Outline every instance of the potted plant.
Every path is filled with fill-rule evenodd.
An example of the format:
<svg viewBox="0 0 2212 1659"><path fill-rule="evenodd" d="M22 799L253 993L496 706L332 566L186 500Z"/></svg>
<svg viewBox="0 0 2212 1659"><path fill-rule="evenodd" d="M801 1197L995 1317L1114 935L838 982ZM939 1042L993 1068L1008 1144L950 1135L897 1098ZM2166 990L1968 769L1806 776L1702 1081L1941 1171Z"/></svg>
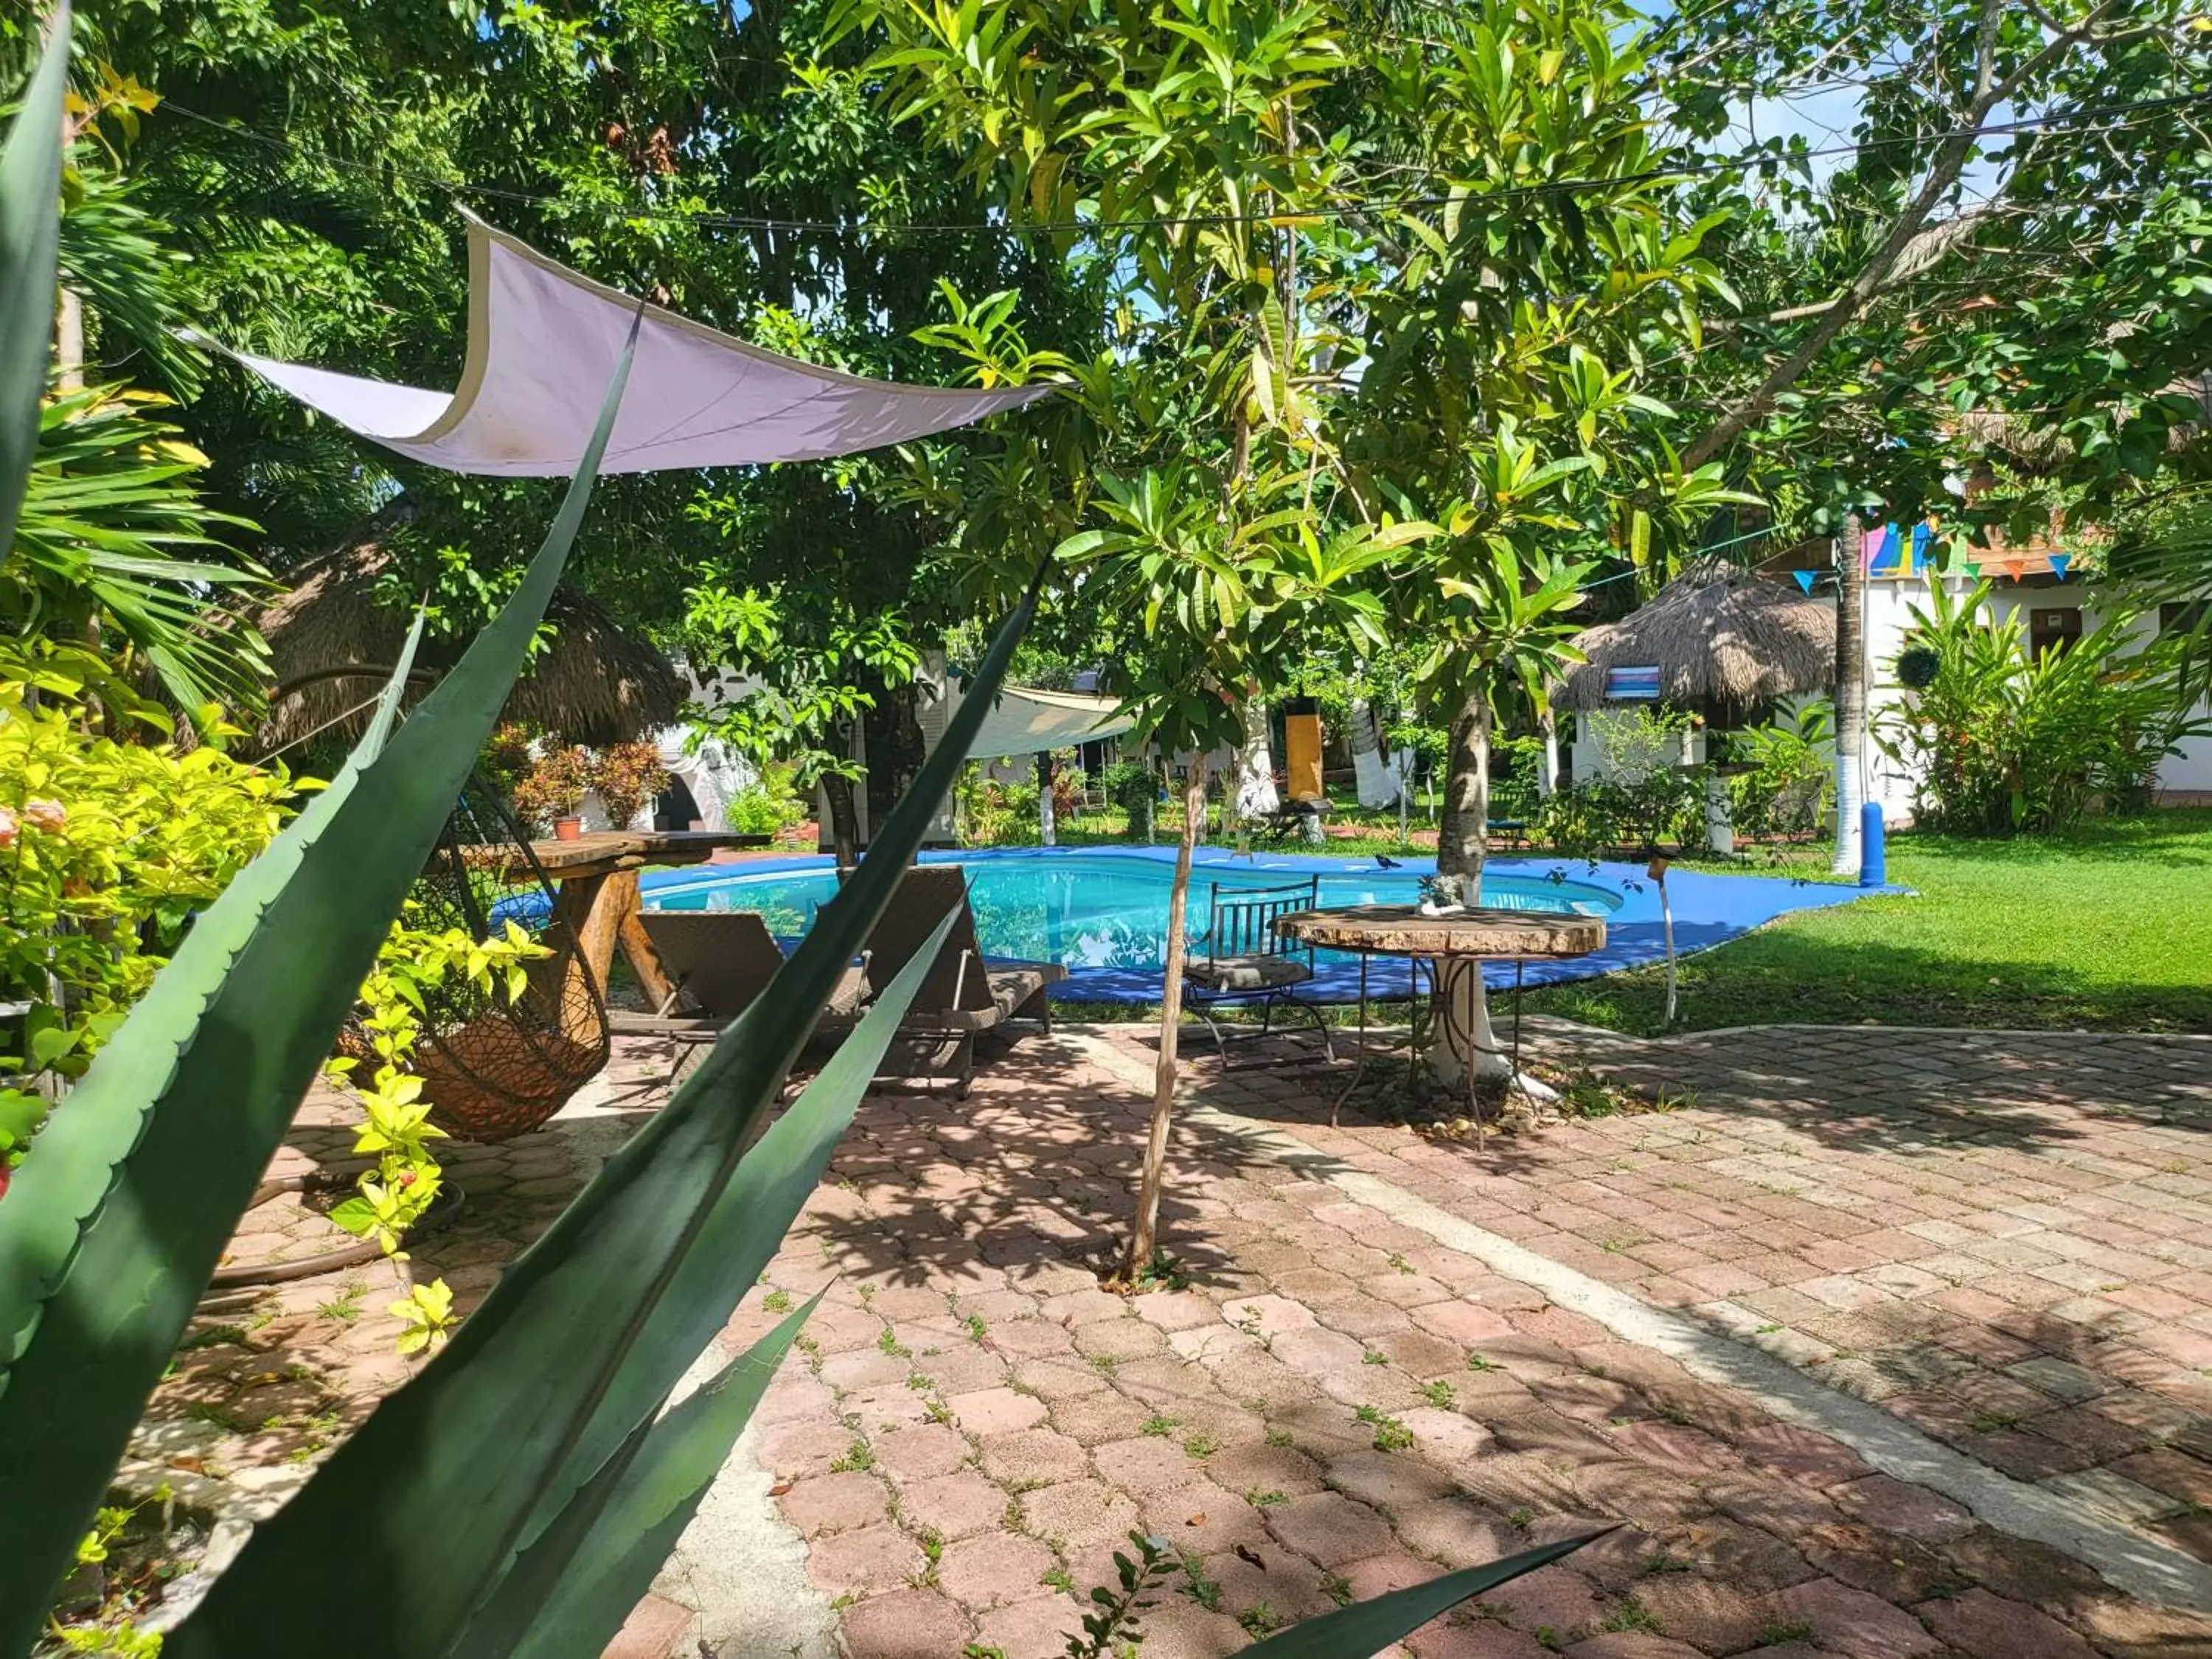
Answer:
<svg viewBox="0 0 2212 1659"><path fill-rule="evenodd" d="M535 826L550 825L556 839L574 840L581 836L581 823L576 814L592 780L589 752L580 746L550 746L515 787L514 798L518 813Z"/></svg>
<svg viewBox="0 0 2212 1659"><path fill-rule="evenodd" d="M647 740L615 744L600 752L590 769L590 784L598 793L605 809L611 826L617 830L629 827L647 803L655 800L668 786L670 775L661 761L658 745Z"/></svg>

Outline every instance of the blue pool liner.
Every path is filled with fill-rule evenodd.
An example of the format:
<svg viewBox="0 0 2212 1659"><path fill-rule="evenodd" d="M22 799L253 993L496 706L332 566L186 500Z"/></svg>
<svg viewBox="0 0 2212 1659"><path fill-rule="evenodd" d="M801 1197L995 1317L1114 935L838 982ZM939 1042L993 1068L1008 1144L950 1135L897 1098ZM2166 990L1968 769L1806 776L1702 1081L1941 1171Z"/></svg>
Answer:
<svg viewBox="0 0 2212 1659"><path fill-rule="evenodd" d="M1675 865L1667 874L1678 957L1717 947L1785 915L1848 904L1866 897L1910 894L1905 886L1864 888L1784 876L1718 873ZM1492 857L1486 867L1501 876L1573 883L1618 895L1621 906L1607 918L1607 945L1586 957L1526 963L1522 982L1529 987L1564 982L1664 963L1665 951L1658 889L1642 864L1522 856ZM1203 904L1201 882L1208 873L1279 872L1287 876L1372 872L1375 859L1256 851L1249 857L1224 848L1204 847L1194 859L1194 890ZM641 872L639 882L649 908L657 895L714 885L734 877L819 871L834 866L828 855L794 855ZM1050 993L1058 1002L1124 1004L1157 1003L1163 978L1157 969L1075 968ZM1173 863L1173 847L1017 848L924 853L921 862L975 864L994 860L1114 857ZM1317 960L1316 977L1296 994L1304 1000L1349 1003L1359 994L1360 975L1356 961ZM1370 997L1404 997L1411 969L1403 959L1376 957L1368 965ZM1407 876L1434 873L1433 855L1410 853L1396 859ZM1487 963L1486 975L1492 988L1509 988L1516 982L1513 963ZM542 897L511 902L518 920L543 911Z"/></svg>

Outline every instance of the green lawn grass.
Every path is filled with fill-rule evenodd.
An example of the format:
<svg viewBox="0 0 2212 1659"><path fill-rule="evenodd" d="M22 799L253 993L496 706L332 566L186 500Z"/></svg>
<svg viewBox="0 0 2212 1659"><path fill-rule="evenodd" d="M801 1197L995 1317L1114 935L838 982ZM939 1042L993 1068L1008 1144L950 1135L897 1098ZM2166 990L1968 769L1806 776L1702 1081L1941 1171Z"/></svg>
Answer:
<svg viewBox="0 0 2212 1659"><path fill-rule="evenodd" d="M1837 908L1793 915L1739 940L1681 962L1679 1026L1697 1029L1778 1022L2142 1030L2212 1031L2212 810L2183 810L2096 823L2069 836L1999 841L1901 835L1889 838L1888 876L1919 896L1873 898ZM1664 978L1650 969L1531 993L1528 1008L1640 1034L1660 1030Z"/></svg>

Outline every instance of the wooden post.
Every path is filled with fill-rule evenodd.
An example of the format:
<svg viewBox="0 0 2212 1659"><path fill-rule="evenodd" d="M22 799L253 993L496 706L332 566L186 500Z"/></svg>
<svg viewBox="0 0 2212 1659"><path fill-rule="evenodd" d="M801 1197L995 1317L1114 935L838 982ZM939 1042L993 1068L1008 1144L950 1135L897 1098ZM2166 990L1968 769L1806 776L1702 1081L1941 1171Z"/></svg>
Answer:
<svg viewBox="0 0 2212 1659"><path fill-rule="evenodd" d="M647 1002L656 1009L673 988L643 927L638 875L635 868L601 874L560 879L555 903L555 920L566 929L574 953L562 965L564 975L587 972L602 1001L607 996L612 961L617 946L623 950ZM582 1005L569 1000L569 986L562 987L563 1009Z"/></svg>

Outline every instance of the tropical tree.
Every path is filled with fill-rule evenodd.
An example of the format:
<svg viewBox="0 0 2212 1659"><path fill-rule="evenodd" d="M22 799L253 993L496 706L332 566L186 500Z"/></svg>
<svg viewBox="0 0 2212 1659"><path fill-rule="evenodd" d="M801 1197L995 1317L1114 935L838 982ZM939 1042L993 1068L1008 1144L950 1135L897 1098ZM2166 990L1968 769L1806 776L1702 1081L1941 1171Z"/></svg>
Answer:
<svg viewBox="0 0 2212 1659"><path fill-rule="evenodd" d="M1137 716L1139 735L1188 759L1170 921L1156 1099L1127 1267L1133 1279L1151 1268L1175 1085L1189 872L1212 750L1244 750L1263 698L1295 670L1302 638L1356 629L1370 647L1383 637L1372 579L1388 555L1429 533L1419 519L1376 507L1345 520L1331 513L1340 473L1317 393L1317 301L1304 273L1313 228L1340 193L1347 157L1314 106L1347 63L1339 15L1325 4L1281 7L1253 0L1176 0L1149 10L1024 1L956 9L854 0L844 21L877 35L883 100L954 160L977 201L1036 246L1081 255L1108 288L1116 337L1087 362L1030 349L1009 297L953 303L955 322L927 337L964 354L983 381L1060 374L1071 390L1046 450L1014 450L939 486L963 532L1025 522L1063 531L1060 550L1101 611L1123 615L1134 644L1117 686Z"/></svg>
<svg viewBox="0 0 2212 1659"><path fill-rule="evenodd" d="M1083 272L994 227L942 229L975 218L967 189L874 108L857 70L866 47L828 41L824 0L732 9L674 0L625 0L602 7L331 0L304 18L278 0L185 0L178 5L104 9L82 47L131 93L132 131L107 121L127 202L156 225L179 319L227 345L422 386L451 385L459 374L467 307L461 208L483 215L589 275L770 347L854 372L919 380L942 371L942 356L911 335L939 314L941 272L1020 294L1036 343L1091 350L1099 337L1098 307ZM831 568L852 599L848 623L898 610L921 649L945 626L1006 595L951 585L918 557L939 523L885 487L893 457L714 474L611 478L567 578L617 618L676 646L693 642L691 592L811 590ZM463 635L483 624L515 580L557 493L545 483L458 477L380 455L236 371L187 362L206 383L178 419L185 438L212 459L213 505L258 526L231 538L276 575L351 540L379 538L395 605L440 591L435 627ZM94 358L137 362L166 331L111 326L93 295ZM838 698L882 697L880 680L821 658ZM794 646L813 632L810 616L783 630ZM969 438L954 435L931 447L955 456Z"/></svg>
<svg viewBox="0 0 2212 1659"><path fill-rule="evenodd" d="M678 637L691 670L711 685L703 701L686 711L698 735L720 739L758 771L782 765L797 788L820 787L829 805L835 852L840 869L855 862L860 837L852 785L867 773L854 758L854 731L879 702L913 683L922 664L902 613L896 606L870 611L862 595L818 586L731 591L712 576L690 590ZM740 676L752 689L727 698L711 682L720 674Z"/></svg>
<svg viewBox="0 0 2212 1659"><path fill-rule="evenodd" d="M226 558L214 532L251 527L207 508L192 486L206 459L157 413L167 400L157 394L111 386L56 392L41 410L37 447L8 559L0 564L0 617L20 644L40 641L87 641L103 647L123 684L149 678L176 707L209 723L220 713L258 708L265 690L266 650L258 634L233 611L236 596L266 586L256 568Z"/></svg>
<svg viewBox="0 0 2212 1659"><path fill-rule="evenodd" d="M1269 510L1270 499L1290 498L1304 486L1297 474L1249 480L1224 505L1215 477L1190 468L1148 469L1134 480L1106 479L1095 510L1105 526L1077 534L1062 546L1063 557L1097 561L1096 580L1144 617L1146 653L1127 694L1137 738L1184 756L1182 809L1170 902L1155 1094L1124 1276L1136 1283L1151 1272L1159 1249L1158 1229L1176 1084L1192 858L1204 821L1209 752L1241 744L1259 691L1314 637L1339 632L1370 648L1383 640L1382 600L1362 580L1396 547L1427 537L1431 526L1346 526L1328 536L1303 510Z"/></svg>
<svg viewBox="0 0 2212 1659"><path fill-rule="evenodd" d="M1362 143L1420 184L1419 198L1382 212L1340 265L1343 315L1364 365L1338 420L1350 489L1364 497L1419 508L1447 533L1408 550L1389 569L1394 630L1427 647L1416 678L1429 719L1451 733L1437 869L1473 903L1485 855L1489 746L1504 710L1541 719L1583 586L1607 553L1638 564L1735 496L1712 464L1687 469L1667 442L1674 411L1645 391L1650 358L1696 343L1705 301L1729 292L1701 246L1717 217L1682 218L1680 183L1654 143L1643 105L1646 70L1628 9L1603 0L1488 0L1457 13L1441 35L1394 40L1375 53L1356 108ZM1465 974L1455 993L1458 1026L1493 1052L1478 976ZM1444 1043L1431 1064L1456 1082L1460 1057Z"/></svg>
<svg viewBox="0 0 2212 1659"><path fill-rule="evenodd" d="M1705 198L1732 216L1713 240L1743 299L1696 354L1656 364L1662 392L1705 412L1684 459L1726 461L1729 478L1771 501L1780 535L1841 534L1852 511L1944 501L1949 518L2002 517L2006 503L1959 506L1948 489L1984 455L2036 448L2039 464L2071 481L2085 513L2118 507L2197 465L2184 436L2203 416L2185 383L2212 355L2212 240L2197 179L2212 161L2200 119L2212 40L2179 0L2076 0L2014 9L1993 0L1942 0L1905 26L1883 5L1723 3L1680 9L1655 31L1654 88L1677 128L1703 149ZM1864 738L1860 659L1840 654L1838 769L1855 786ZM1843 91L1852 108L1845 129L1816 144L1788 112ZM1856 867L1856 811L1838 789L1838 865ZM1840 587L1856 580L1857 550L1844 538ZM1777 116L1801 131L1777 137Z"/></svg>
<svg viewBox="0 0 2212 1659"><path fill-rule="evenodd" d="M177 374L184 355L166 331L177 319L170 261L151 238L156 229L117 175L113 139L134 129L145 94L110 72L85 95L71 94L69 116L56 128L64 177L64 213L7 232L52 263L65 283L62 307L45 306L34 358L18 367L52 386L27 431L0 437L0 464L21 468L21 494L0 506L0 623L20 652L81 647L72 672L100 690L95 703L118 732L172 718L145 698L156 694L197 720L258 704L267 653L231 607L261 585L258 571L230 554L217 537L252 532L250 523L208 508L198 487L210 462L167 417L167 398L116 380L86 386L88 317L98 344L122 332L143 332L155 340L143 365L164 378ZM40 288L9 297L27 330Z"/></svg>

